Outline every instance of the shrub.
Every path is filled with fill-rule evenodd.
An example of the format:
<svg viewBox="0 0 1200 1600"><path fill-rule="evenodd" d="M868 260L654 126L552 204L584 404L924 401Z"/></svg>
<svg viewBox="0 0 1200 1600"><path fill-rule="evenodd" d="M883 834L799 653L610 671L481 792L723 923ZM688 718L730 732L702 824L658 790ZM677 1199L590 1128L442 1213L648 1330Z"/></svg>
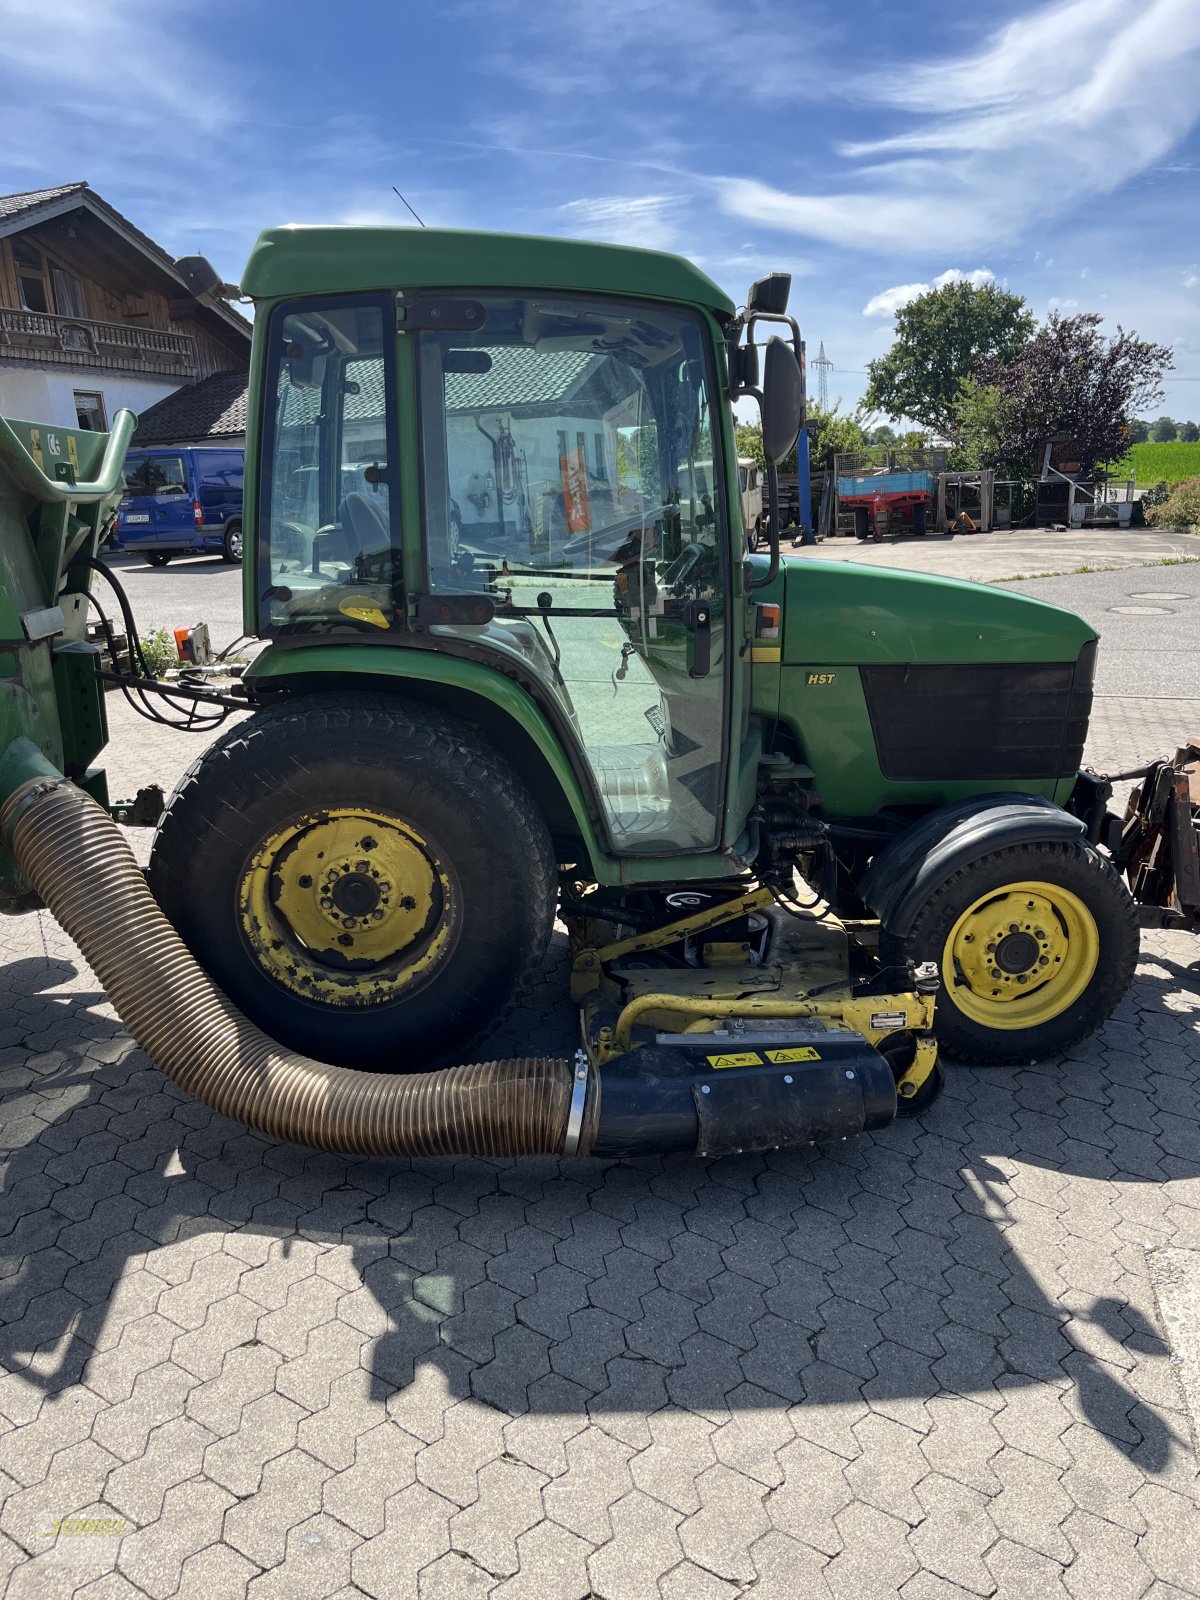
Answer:
<svg viewBox="0 0 1200 1600"><path fill-rule="evenodd" d="M1147 510L1147 517L1158 527L1186 528L1200 524L1200 477L1186 480L1176 485L1167 496Z"/></svg>
<svg viewBox="0 0 1200 1600"><path fill-rule="evenodd" d="M178 654L173 636L166 628L161 628L152 632L142 635L140 641L141 650L151 674L155 678L162 678L168 669L179 666Z"/></svg>

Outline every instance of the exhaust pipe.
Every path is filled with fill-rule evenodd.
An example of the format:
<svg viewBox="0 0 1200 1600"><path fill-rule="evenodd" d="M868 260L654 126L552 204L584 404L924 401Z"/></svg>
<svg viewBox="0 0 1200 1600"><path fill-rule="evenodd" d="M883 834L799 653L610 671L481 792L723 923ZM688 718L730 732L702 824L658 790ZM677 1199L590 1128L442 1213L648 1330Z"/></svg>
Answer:
<svg viewBox="0 0 1200 1600"><path fill-rule="evenodd" d="M380 1157L664 1154L688 1152L713 1156L842 1138L893 1120L897 1098L890 1069L879 1054L853 1035L832 1036L820 1051L770 1051L733 1073L713 1070L724 1058L660 1044L627 1051L596 1074L584 1057L509 1059L392 1076L335 1067L280 1047L242 1014L201 969L157 904L119 828L99 805L21 741L24 771L38 771L12 792L0 811L0 834L36 892L82 951L138 1045L189 1095L237 1123L273 1138L333 1153ZM808 1065L774 1066L768 1055L802 1056Z"/></svg>

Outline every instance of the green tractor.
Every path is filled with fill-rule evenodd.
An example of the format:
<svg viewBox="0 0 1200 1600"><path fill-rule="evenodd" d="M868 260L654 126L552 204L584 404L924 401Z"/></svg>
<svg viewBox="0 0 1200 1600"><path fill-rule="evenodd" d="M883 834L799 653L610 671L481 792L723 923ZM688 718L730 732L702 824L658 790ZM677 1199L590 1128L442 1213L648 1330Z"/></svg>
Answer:
<svg viewBox="0 0 1200 1600"><path fill-rule="evenodd" d="M1120 840L1105 781L1080 771L1098 639L1082 619L1036 600L954 581L832 563L780 561L775 466L793 446L804 409L801 345L783 274L758 281L740 312L700 270L669 254L575 242L427 229L282 228L261 235L239 288L256 303L244 522L244 627L267 644L245 673L241 717L194 764L160 818L147 879L154 897L227 1006L290 1052L309 1052L381 1104L404 1073L434 1086L494 1028L544 962L556 911L570 932L572 996L581 1004L581 1051L561 1072L551 1148L604 1153L761 1148L858 1131L931 1099L939 1081L938 1049L977 1063L1017 1063L1070 1049L1108 1017L1129 986L1138 949L1138 908L1104 845ZM742 516L732 404L752 396L761 404L770 506L767 549L750 553ZM258 1125L358 1148L325 1077L300 1127L260 1117ZM200 292L227 292L205 261L181 262ZM88 588L89 574L64 568L63 590ZM233 1113L252 1121L244 1084Z"/></svg>

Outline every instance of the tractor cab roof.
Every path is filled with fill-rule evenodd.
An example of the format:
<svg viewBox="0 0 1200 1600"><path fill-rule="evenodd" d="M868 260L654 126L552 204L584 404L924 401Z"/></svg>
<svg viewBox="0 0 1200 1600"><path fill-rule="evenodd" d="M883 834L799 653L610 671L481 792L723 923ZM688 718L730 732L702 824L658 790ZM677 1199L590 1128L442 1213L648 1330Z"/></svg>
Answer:
<svg viewBox="0 0 1200 1600"><path fill-rule="evenodd" d="M621 294L700 305L726 317L736 309L725 293L692 263L679 256L659 251L547 237L431 228L292 225L263 231L253 248L240 284L244 294L263 299L425 287L504 288Z"/></svg>

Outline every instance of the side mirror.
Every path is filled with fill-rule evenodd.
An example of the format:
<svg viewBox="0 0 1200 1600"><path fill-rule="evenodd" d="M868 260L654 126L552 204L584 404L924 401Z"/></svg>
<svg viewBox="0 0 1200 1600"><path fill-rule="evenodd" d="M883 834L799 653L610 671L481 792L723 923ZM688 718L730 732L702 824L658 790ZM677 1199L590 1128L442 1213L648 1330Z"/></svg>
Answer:
<svg viewBox="0 0 1200 1600"><path fill-rule="evenodd" d="M804 385L799 365L790 346L778 337L772 337L766 347L765 370L762 397L762 430L764 457L769 465L778 465L787 455L795 443L804 418Z"/></svg>
<svg viewBox="0 0 1200 1600"><path fill-rule="evenodd" d="M754 282L747 295L746 310L748 314L759 313L771 316L782 316L786 313L790 292L791 274L779 272L770 274Z"/></svg>

